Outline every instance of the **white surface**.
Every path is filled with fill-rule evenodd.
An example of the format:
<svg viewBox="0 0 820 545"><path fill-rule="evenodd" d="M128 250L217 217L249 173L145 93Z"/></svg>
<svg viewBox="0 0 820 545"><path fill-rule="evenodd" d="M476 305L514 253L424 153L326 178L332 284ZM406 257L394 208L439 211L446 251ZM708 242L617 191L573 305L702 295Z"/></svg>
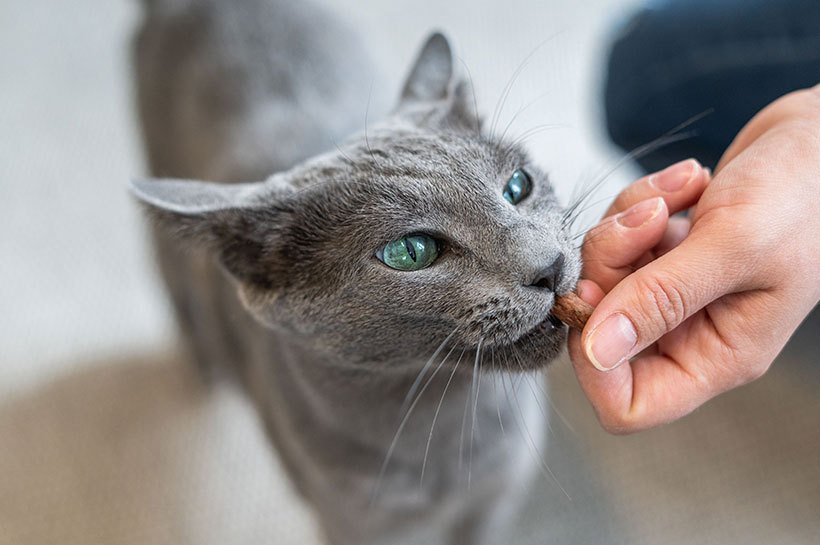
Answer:
<svg viewBox="0 0 820 545"><path fill-rule="evenodd" d="M246 543L309 544L315 539L309 516L293 497L244 399L230 390L205 391L172 354L173 325L153 267L138 212L125 191L128 178L143 173L130 94L128 42L138 18L138 1L11 2L0 1L0 212L0 544L198 544ZM815 543L820 531L820 480L817 375L800 375L799 367L783 365L758 384L718 400L682 423L633 438L613 438L601 433L566 366L554 371L555 402L576 430L555 423L549 463L574 500L567 502L552 483L542 482L519 528L522 543ZM513 130L515 135L542 122L564 126L529 139L529 149L552 174L564 198L578 179L599 172L613 160L599 141L597 102L600 56L609 23L625 14L626 1L367 1L351 2L343 9L374 45L395 84L429 29L443 28L457 44L475 82L480 108L489 117L511 73L543 41L515 83L502 117L505 121L534 99Z"/></svg>

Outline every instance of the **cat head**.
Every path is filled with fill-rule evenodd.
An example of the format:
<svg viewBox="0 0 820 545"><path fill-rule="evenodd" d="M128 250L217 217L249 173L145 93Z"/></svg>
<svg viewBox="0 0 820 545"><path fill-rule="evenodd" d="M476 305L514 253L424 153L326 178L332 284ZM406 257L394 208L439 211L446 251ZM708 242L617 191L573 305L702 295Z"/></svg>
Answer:
<svg viewBox="0 0 820 545"><path fill-rule="evenodd" d="M485 368L532 369L550 362L561 350L567 329L548 315L556 295L572 290L580 273L580 257L562 225L562 213L547 175L534 165L518 145L482 134L469 84L458 74L447 39L435 33L426 42L406 80L398 106L389 117L331 152L258 183L227 184L174 180L135 181L134 192L144 202L160 228L182 240L184 245L210 251L237 283L242 302L258 320L344 362L365 366L390 366L425 361L438 347L470 359L479 351L493 356L484 358Z"/></svg>

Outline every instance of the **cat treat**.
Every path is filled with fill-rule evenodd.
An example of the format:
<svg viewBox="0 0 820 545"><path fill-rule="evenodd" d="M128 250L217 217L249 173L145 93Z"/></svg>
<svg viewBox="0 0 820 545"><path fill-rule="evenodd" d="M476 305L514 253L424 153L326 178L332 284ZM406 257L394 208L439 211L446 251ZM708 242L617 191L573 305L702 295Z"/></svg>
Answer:
<svg viewBox="0 0 820 545"><path fill-rule="evenodd" d="M552 314L570 327L578 330L582 330L595 308L582 300L575 292L571 292L565 295L557 297L552 310Z"/></svg>

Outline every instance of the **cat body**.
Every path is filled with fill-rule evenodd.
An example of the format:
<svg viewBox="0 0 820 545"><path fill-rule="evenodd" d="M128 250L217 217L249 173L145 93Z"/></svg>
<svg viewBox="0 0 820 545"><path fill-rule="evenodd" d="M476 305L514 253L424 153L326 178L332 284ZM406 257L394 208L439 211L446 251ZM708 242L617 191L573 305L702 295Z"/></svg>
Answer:
<svg viewBox="0 0 820 545"><path fill-rule="evenodd" d="M375 72L355 35L337 19L309 3L274 0L156 0L151 3L134 49L140 114L152 174L165 179L135 182L134 191L151 213L159 262L192 356L208 375L233 374L248 392L295 487L315 511L331 545L496 543L498 532L520 506L543 452L545 410L541 389L520 372L537 370L559 354L566 330L547 318L555 294L571 290L581 270L577 252L562 229L561 212L546 178L518 147L482 134L469 86L457 75L448 42L436 33L427 41L409 75L396 110L363 131ZM410 233L429 233L441 241L436 262L420 271L396 271L385 265L379 248ZM515 207L501 197L508 175L523 167L534 183L530 194Z"/></svg>

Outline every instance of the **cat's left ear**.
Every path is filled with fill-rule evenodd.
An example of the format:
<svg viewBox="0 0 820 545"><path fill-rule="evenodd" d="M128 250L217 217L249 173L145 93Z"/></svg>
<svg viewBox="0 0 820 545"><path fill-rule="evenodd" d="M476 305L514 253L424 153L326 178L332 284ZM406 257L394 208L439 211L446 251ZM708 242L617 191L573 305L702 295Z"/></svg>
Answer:
<svg viewBox="0 0 820 545"><path fill-rule="evenodd" d="M468 80L464 78L449 42L445 36L439 32L434 32L426 40L405 82L397 110L418 120L423 121L445 116L451 125L455 122L469 128L477 128L481 124L475 108L473 90Z"/></svg>
<svg viewBox="0 0 820 545"><path fill-rule="evenodd" d="M278 195L288 192L269 182L230 184L224 184L186 180L148 180L132 180L131 188L133 193L143 204L156 226L170 237L183 243L182 248L200 248L215 256L231 274L245 284L270 290L275 288L287 272L286 263L276 257L282 233L288 222L288 215L278 203L284 199Z"/></svg>

